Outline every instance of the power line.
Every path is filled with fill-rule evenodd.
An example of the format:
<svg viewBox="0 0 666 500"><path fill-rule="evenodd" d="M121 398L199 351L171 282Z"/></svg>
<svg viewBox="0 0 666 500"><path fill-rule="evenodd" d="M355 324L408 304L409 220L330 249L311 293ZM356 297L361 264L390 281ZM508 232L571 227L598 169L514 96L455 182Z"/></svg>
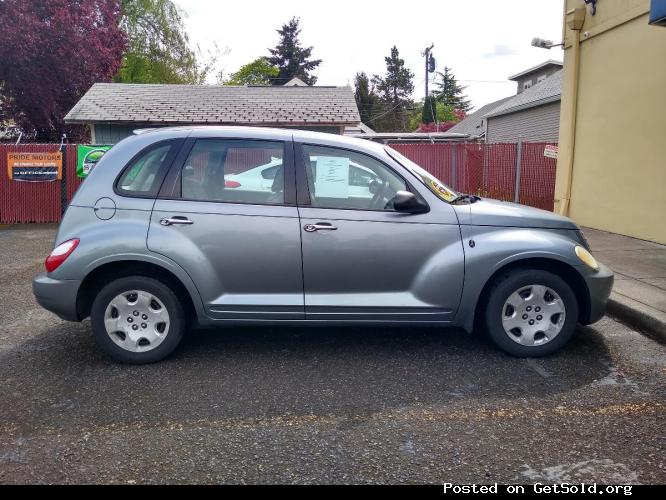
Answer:
<svg viewBox="0 0 666 500"><path fill-rule="evenodd" d="M405 103L398 103L397 105L390 109L368 120L368 123L371 123L376 120L384 116L385 116L394 111L398 108L404 104Z"/></svg>
<svg viewBox="0 0 666 500"><path fill-rule="evenodd" d="M514 82L507 80L488 80L466 79L462 79L456 78L456 82L471 83L482 83L513 84ZM346 82L350 82L351 80L347 78L329 78L325 81ZM424 82L426 78L420 77L414 77L413 80L415 82ZM432 82L436 82L436 78L428 80Z"/></svg>

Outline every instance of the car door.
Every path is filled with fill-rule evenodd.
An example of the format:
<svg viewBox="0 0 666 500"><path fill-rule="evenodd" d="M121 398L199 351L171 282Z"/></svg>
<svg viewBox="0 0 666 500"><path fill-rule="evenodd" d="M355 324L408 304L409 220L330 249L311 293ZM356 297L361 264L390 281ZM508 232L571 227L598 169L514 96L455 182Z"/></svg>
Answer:
<svg viewBox="0 0 666 500"><path fill-rule="evenodd" d="M303 260L303 270L306 318L314 320L407 321L439 322L452 320L460 302L464 272L464 257L458 222L451 206L432 196L428 201L429 192L424 186L420 191L415 188L416 177L409 181L386 163L370 155L335 147L299 144L296 153ZM430 204L428 213L412 214L394 211L391 201L396 191L411 191ZM358 191L359 174L351 169L373 173L368 176L372 198Z"/></svg>
<svg viewBox="0 0 666 500"><path fill-rule="evenodd" d="M295 199L295 184L292 143L266 140L201 138L189 140L169 173L153 209L148 237L149 250L165 255L183 267L192 278L201 294L207 313L214 319L272 320L279 319L304 319L304 307L299 222ZM225 172L241 173L276 160L283 160L269 190L257 190L255 185L243 186L243 182L225 183Z"/></svg>

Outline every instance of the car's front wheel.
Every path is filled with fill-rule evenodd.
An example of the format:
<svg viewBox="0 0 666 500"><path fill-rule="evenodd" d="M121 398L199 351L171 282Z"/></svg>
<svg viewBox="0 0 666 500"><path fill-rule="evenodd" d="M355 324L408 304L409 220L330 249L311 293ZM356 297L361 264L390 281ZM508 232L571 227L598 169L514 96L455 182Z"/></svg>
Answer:
<svg viewBox="0 0 666 500"><path fill-rule="evenodd" d="M156 362L167 356L178 346L185 332L186 324L183 308L176 294L165 284L152 278L141 276L130 276L117 279L103 287L94 300L91 310L91 325L94 338L103 351L116 361L127 363L140 364Z"/></svg>
<svg viewBox="0 0 666 500"><path fill-rule="evenodd" d="M558 350L566 344L573 335L578 320L579 310L577 299L570 286L562 278L548 271L533 269L515 269L503 275L496 280L490 291L485 311L485 322L489 335L498 347L512 355L522 357L535 357L548 355Z"/></svg>

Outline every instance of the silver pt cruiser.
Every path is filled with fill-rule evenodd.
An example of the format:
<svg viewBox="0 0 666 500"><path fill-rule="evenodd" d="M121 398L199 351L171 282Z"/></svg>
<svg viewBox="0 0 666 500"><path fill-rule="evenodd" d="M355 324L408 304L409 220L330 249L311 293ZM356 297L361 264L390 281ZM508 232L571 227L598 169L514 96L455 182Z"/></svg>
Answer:
<svg viewBox="0 0 666 500"><path fill-rule="evenodd" d="M291 324L347 324L455 326L486 331L499 348L514 356L544 356L561 348L572 337L577 323L588 324L601 319L613 282L613 272L595 260L579 228L570 219L534 208L456 193L422 168L389 147L328 134L260 128L188 127L143 131L118 143L105 154L71 201L45 264L47 272L34 278L33 291L39 303L62 318L76 322L90 316L92 332L101 349L117 361L133 363L156 362L174 351L190 325Z"/></svg>

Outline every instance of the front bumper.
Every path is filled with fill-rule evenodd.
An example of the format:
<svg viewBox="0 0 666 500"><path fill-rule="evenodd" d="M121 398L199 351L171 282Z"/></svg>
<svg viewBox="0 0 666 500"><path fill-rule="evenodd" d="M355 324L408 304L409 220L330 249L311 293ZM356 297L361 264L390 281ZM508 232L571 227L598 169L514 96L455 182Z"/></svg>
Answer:
<svg viewBox="0 0 666 500"><path fill-rule="evenodd" d="M614 280L614 275L611 269L599 262L599 271L593 272L587 268L583 275L586 282L589 293L589 309L587 314L581 316L580 322L587 325L598 321L604 316L607 304L612 288Z"/></svg>
<svg viewBox="0 0 666 500"><path fill-rule="evenodd" d="M79 280L56 280L48 277L46 273L42 273L33 279L33 293L38 303L44 308L54 313L64 320L71 321L80 321L77 312L76 304L78 291L81 283Z"/></svg>

